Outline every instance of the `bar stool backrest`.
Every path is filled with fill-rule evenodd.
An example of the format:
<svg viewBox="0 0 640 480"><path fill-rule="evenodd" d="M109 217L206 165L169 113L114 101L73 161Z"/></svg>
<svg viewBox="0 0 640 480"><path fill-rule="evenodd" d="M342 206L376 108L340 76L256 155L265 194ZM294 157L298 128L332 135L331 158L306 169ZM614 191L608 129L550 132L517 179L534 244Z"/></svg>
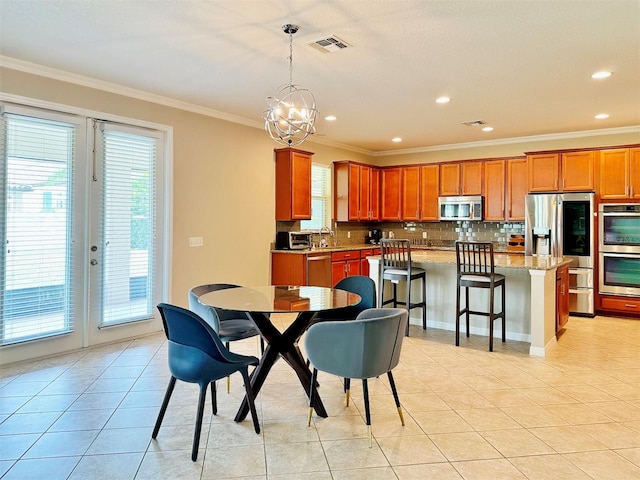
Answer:
<svg viewBox="0 0 640 480"><path fill-rule="evenodd" d="M411 259L410 242L406 239L380 239L381 255L381 269L390 269L409 270L411 265Z"/></svg>
<svg viewBox="0 0 640 480"><path fill-rule="evenodd" d="M456 258L458 275L484 275L489 276L494 274L494 259L493 244L490 242L468 242L456 241Z"/></svg>

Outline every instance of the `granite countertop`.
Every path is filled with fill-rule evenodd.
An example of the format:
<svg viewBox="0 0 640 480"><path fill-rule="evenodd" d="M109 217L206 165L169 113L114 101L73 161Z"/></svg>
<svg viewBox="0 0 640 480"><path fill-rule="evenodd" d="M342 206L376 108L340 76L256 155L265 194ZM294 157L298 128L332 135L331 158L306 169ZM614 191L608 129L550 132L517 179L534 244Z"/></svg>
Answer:
<svg viewBox="0 0 640 480"><path fill-rule="evenodd" d="M547 257L527 256L520 252L495 252L494 259L496 268L509 268L535 270L551 270L561 266L570 264L572 260L561 257ZM456 264L455 247L441 247L416 245L412 247L412 258L414 263L427 263ZM367 250L379 247L378 245L362 244L357 245L350 245L302 250L271 250L273 252L298 255L303 254L328 253L353 250Z"/></svg>

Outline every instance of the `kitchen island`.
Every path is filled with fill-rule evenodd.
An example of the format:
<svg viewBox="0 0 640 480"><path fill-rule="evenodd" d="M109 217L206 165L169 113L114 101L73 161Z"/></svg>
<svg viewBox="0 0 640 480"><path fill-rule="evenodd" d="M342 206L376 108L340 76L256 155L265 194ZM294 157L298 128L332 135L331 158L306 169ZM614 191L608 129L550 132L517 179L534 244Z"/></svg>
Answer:
<svg viewBox="0 0 640 480"><path fill-rule="evenodd" d="M526 256L521 254L495 253L496 272L506 276L506 311L507 339L531 342L529 354L543 357L556 341L556 270L563 265L567 265L572 261L563 258ZM426 270L427 310L427 325L432 327L454 331L456 311L455 306L457 276L456 269L456 256L454 251L414 249L412 253L412 264ZM488 305L488 292L470 289L470 303L480 309L486 309ZM475 334L488 335L488 320L484 317L471 316L470 331ZM370 276L378 285L378 272L379 256L367 257L370 265ZM419 298L420 292L418 288L412 294L412 298ZM385 291L385 298L389 298L389 293ZM501 293L497 293L496 303Z"/></svg>

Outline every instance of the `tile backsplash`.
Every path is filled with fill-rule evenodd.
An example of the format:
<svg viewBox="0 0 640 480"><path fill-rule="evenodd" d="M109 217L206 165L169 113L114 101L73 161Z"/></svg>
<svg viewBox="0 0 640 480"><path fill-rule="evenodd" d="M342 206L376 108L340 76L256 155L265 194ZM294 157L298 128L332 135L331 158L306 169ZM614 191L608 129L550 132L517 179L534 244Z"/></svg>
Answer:
<svg viewBox="0 0 640 480"><path fill-rule="evenodd" d="M336 222L332 225L333 237L337 245L361 245L369 234L370 230L374 228L382 229L384 236L389 238L389 232L393 232L394 238L406 238L419 245L440 246L454 246L456 240L493 241L498 249L506 249L510 235L525 235L524 222L493 222L471 221L442 221L440 222L417 222L403 223L399 222L379 223L343 222ZM277 222L276 229L294 231L300 228L298 222Z"/></svg>

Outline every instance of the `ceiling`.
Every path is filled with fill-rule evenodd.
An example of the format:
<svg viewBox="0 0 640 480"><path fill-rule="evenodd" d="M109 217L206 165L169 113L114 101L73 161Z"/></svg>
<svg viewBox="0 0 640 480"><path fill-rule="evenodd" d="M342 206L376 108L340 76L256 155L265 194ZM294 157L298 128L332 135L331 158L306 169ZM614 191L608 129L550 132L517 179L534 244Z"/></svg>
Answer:
<svg viewBox="0 0 640 480"><path fill-rule="evenodd" d="M0 0L0 63L16 68L32 68L27 62L89 78L163 97L164 101L261 128L266 99L289 79L288 37L280 28L288 22L301 26L293 41L293 81L314 92L320 115L316 125L316 140L372 154L444 145L636 126L640 125L640 0L369 0L120 0ZM321 53L308 43L334 34L351 46L335 53ZM462 124L480 119L495 128L491 133ZM601 70L614 72L609 79L592 80L591 73ZM436 104L439 96L451 97L450 104ZM611 115L605 120L593 119L599 112ZM323 116L336 115L334 123L324 120ZM390 142L396 135L404 139L400 144Z"/></svg>

